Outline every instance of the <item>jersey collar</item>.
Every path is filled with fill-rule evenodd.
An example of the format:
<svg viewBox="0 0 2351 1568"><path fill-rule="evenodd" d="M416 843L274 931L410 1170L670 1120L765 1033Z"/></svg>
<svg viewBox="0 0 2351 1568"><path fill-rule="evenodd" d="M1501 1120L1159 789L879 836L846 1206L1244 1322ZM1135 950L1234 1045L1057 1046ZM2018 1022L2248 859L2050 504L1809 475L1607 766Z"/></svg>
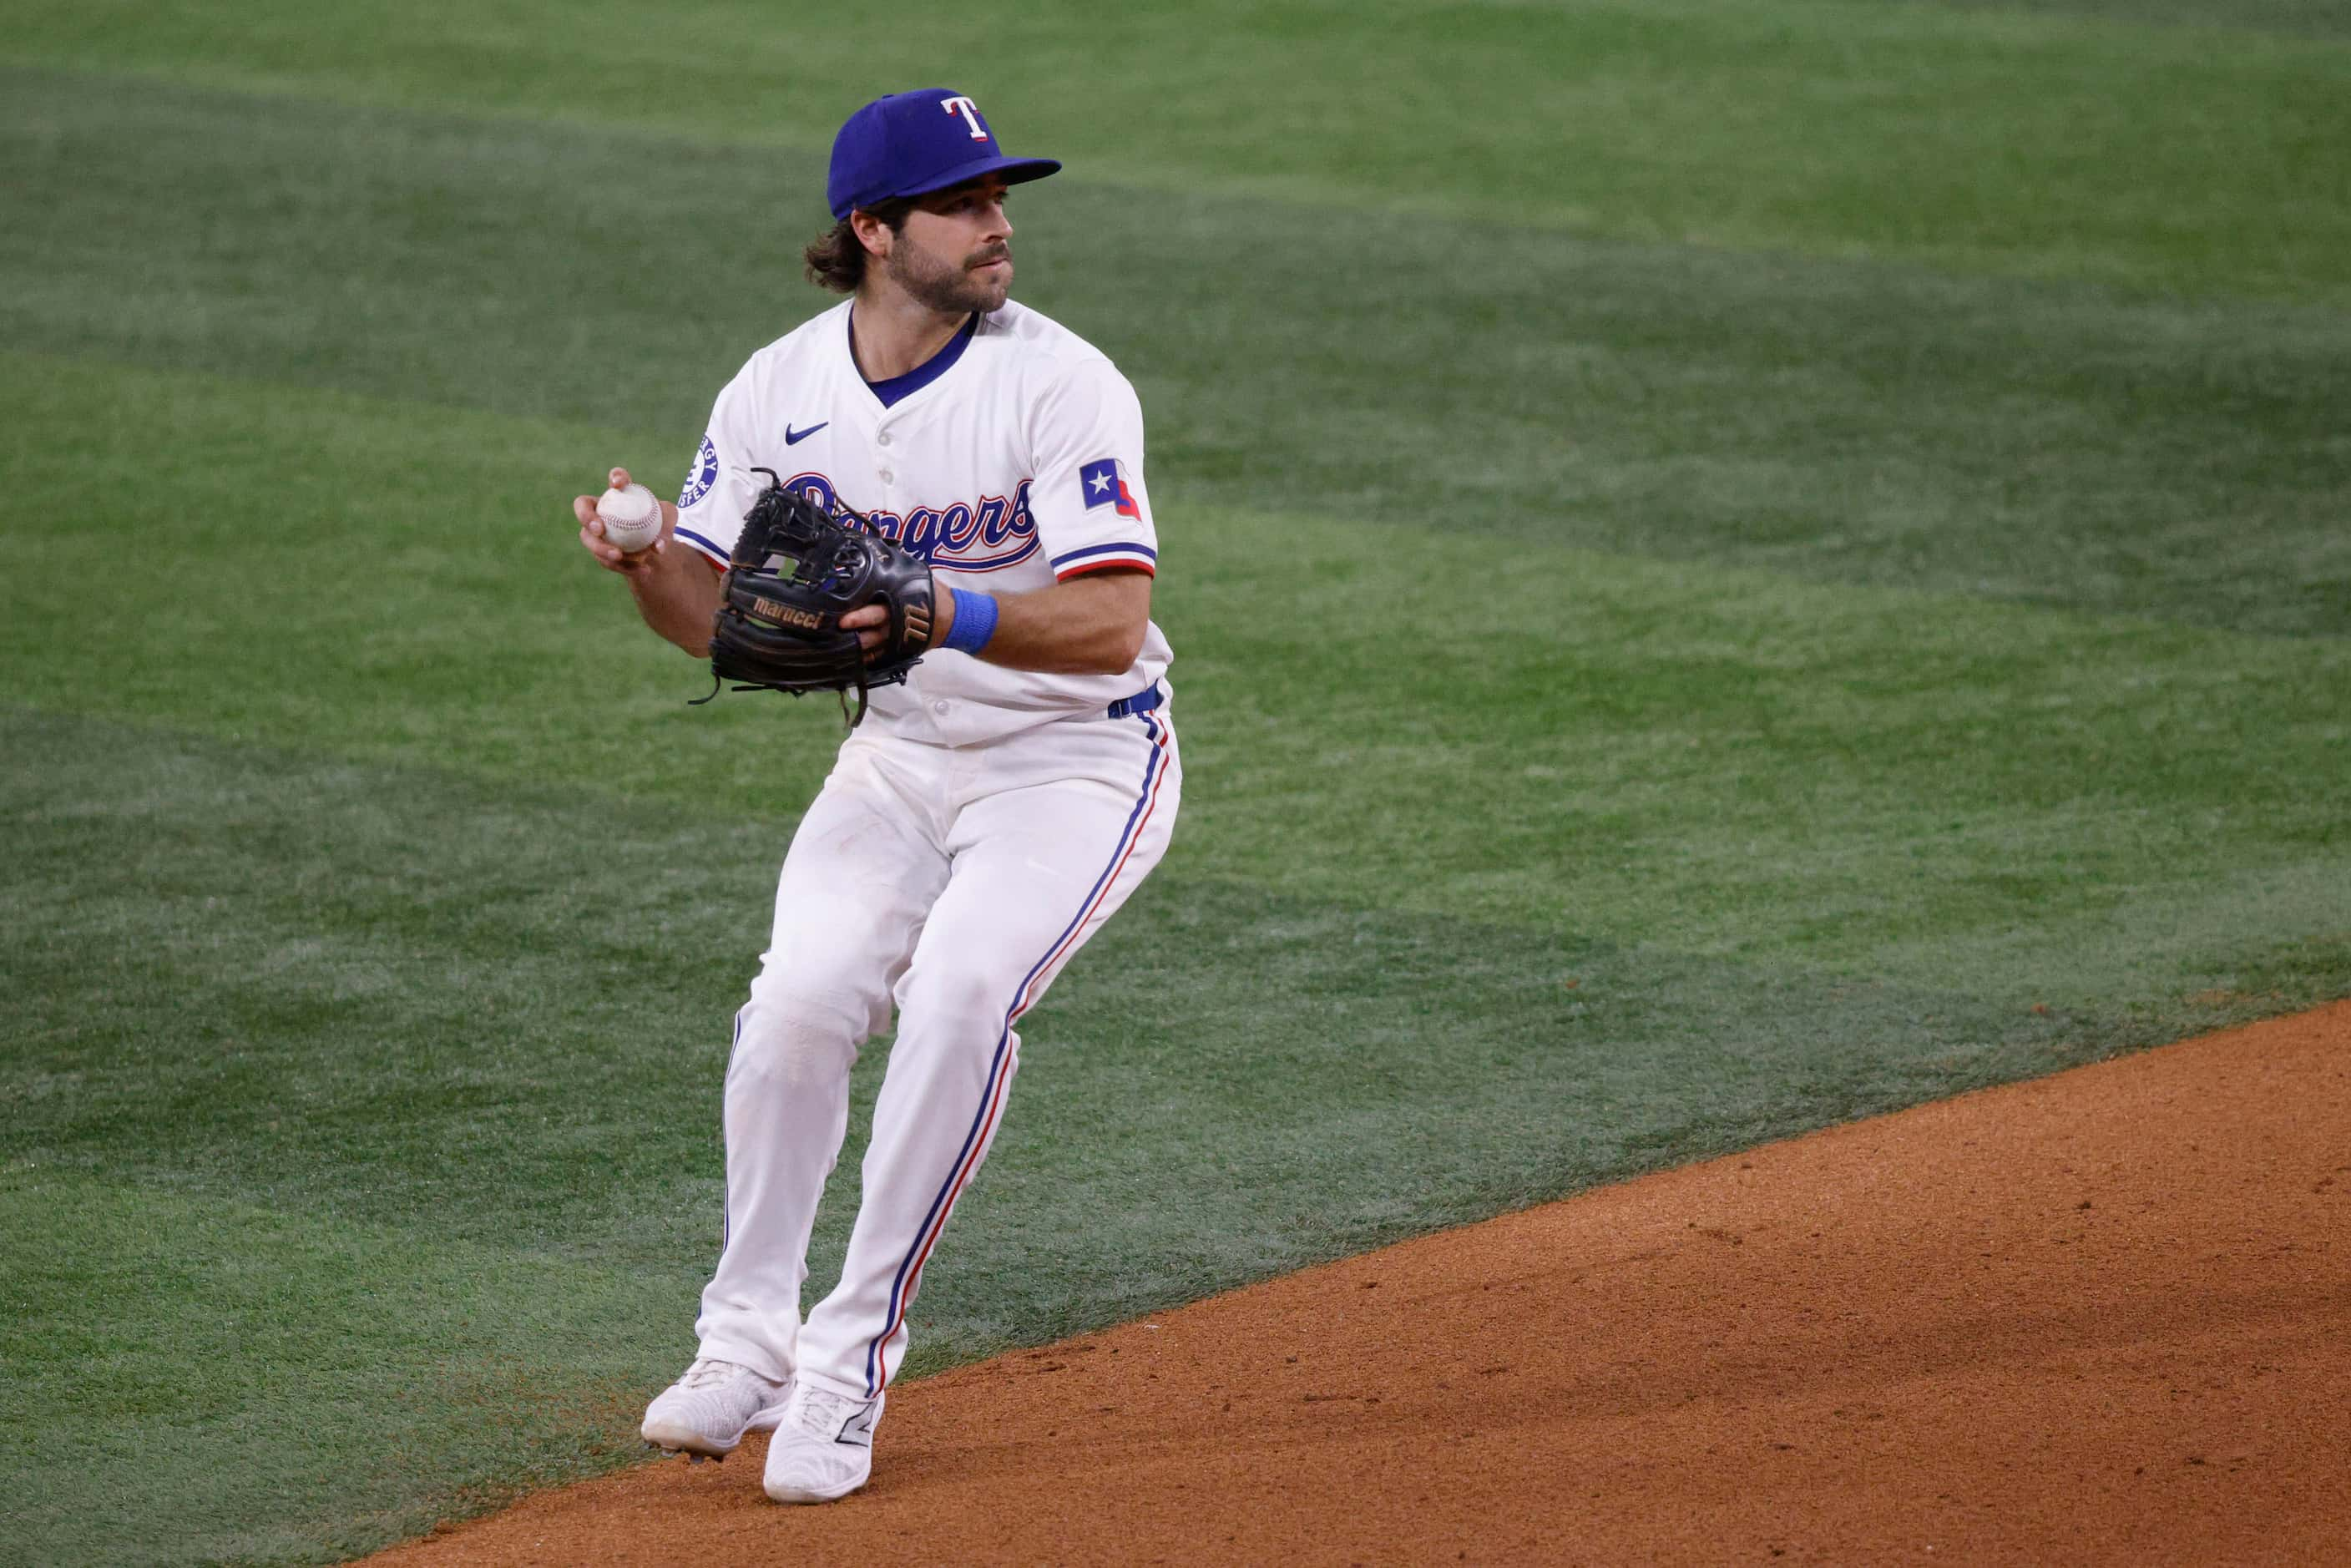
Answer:
<svg viewBox="0 0 2351 1568"><path fill-rule="evenodd" d="M980 316L976 312L969 316L962 329L925 362L906 373L876 382L859 374L867 386L886 410L940 378L959 360L976 332ZM852 308L848 318L849 350L853 368L856 363L853 346L854 319Z"/></svg>

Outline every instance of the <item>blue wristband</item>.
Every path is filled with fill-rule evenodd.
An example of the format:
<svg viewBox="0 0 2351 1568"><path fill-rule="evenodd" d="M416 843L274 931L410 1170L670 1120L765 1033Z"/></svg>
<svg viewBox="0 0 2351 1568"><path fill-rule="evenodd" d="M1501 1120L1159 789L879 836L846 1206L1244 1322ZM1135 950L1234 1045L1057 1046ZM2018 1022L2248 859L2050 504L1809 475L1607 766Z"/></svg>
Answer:
<svg viewBox="0 0 2351 1568"><path fill-rule="evenodd" d="M998 612L996 601L991 595L950 588L956 612L943 647L976 655L985 648L995 630Z"/></svg>

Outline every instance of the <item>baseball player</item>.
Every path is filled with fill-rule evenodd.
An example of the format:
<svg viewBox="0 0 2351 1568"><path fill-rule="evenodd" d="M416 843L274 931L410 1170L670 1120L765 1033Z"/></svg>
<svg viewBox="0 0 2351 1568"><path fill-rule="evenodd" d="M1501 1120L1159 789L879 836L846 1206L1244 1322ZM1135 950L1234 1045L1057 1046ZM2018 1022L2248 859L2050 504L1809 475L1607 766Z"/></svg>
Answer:
<svg viewBox="0 0 2351 1568"><path fill-rule="evenodd" d="M665 1450L724 1457L748 1431L773 1428L764 1486L778 1501L830 1501L864 1485L888 1386L908 1347L907 1316L945 1225L989 1151L1019 1061L1019 1020L1164 854L1180 803L1182 773L1170 712L1169 647L1149 614L1157 551L1136 395L1106 357L1063 327L1008 299L1013 275L1007 192L1059 170L1056 161L1007 157L972 98L940 89L884 96L852 115L834 141L827 192L836 226L807 248L810 277L851 298L756 353L717 397L700 449L654 545L625 555L605 540L593 497L575 501L582 547L627 582L645 622L693 655L706 654L730 546L768 469L822 504L852 506L932 570L940 631L904 685L879 688L797 831L780 873L771 938L735 1024L725 1088L726 1203L721 1255L700 1303L698 1358L645 1412L643 1437ZM864 1161L862 1195L838 1286L800 1317L814 1211L846 1132L851 1063L895 1008L898 1021ZM886 612L876 606L844 618L872 646Z"/></svg>

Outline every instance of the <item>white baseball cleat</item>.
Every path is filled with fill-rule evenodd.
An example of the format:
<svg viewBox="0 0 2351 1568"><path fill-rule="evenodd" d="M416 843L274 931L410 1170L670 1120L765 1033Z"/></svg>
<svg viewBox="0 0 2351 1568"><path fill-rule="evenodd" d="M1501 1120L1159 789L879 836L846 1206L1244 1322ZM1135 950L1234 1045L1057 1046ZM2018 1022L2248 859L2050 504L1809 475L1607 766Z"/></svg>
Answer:
<svg viewBox="0 0 2351 1568"><path fill-rule="evenodd" d="M872 1433L883 1409L883 1396L860 1401L798 1382L793 1388L770 1444L764 1474L765 1490L770 1499L783 1503L815 1503L838 1500L865 1485L871 1475Z"/></svg>
<svg viewBox="0 0 2351 1568"><path fill-rule="evenodd" d="M724 1458L749 1431L773 1428L781 1416L793 1383L776 1383L746 1367L721 1360L700 1358L677 1381L650 1403L641 1432L648 1446L700 1458Z"/></svg>

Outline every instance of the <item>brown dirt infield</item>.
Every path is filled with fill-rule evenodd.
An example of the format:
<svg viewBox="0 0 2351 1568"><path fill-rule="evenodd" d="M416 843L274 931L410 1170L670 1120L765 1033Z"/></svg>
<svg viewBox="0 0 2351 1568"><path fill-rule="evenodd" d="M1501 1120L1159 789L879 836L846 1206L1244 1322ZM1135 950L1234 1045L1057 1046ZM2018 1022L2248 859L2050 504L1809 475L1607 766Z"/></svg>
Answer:
<svg viewBox="0 0 2351 1568"><path fill-rule="evenodd" d="M900 1390L883 1426L874 1483L843 1504L789 1510L764 1501L757 1440L723 1467L668 1461L554 1493L385 1554L381 1563L1783 1562L2304 1563L2351 1561L2351 1001L1667 1173L1231 1293L1121 1329L962 1369Z"/></svg>

